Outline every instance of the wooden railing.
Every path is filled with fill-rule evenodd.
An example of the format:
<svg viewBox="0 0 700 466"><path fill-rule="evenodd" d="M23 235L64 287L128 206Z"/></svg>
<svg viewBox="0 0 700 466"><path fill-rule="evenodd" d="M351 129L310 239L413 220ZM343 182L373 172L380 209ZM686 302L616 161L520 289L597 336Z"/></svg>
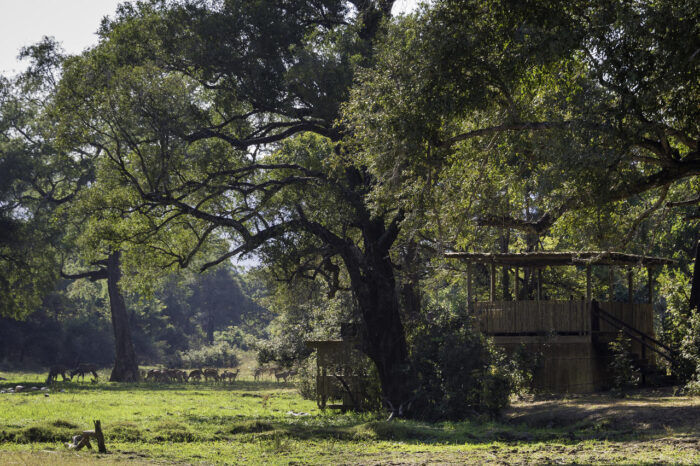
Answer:
<svg viewBox="0 0 700 466"><path fill-rule="evenodd" d="M593 301L591 310L594 317L598 317L600 321L612 326L627 335L627 336L641 345L641 355L642 359L646 359L646 350L648 349L662 357L673 365L677 365L677 352L648 333L639 330L601 308L597 302Z"/></svg>
<svg viewBox="0 0 700 466"><path fill-rule="evenodd" d="M503 301L474 303L474 309L483 332L492 335L524 335L553 333L563 335L587 335L591 333L591 314L590 303L582 300L573 300L569 301ZM600 303L601 307L621 321L648 334L653 336L653 317L651 305L642 303ZM599 328L601 332L618 332L617 328L605 321L600 321Z"/></svg>

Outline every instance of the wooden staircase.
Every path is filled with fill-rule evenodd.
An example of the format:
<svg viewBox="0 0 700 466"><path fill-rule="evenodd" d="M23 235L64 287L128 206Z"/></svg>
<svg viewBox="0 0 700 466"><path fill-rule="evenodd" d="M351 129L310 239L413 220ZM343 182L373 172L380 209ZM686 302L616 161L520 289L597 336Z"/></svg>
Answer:
<svg viewBox="0 0 700 466"><path fill-rule="evenodd" d="M677 351L644 332L626 323L600 307L597 301L593 300L591 304L592 332L594 343L600 351L610 356L607 343L599 339L599 322L603 321L622 332L632 340L638 342L641 346L641 354L632 353L633 364L640 369L643 386L666 386L678 383L677 377L668 374L646 356L653 353L669 362L673 373L681 364Z"/></svg>

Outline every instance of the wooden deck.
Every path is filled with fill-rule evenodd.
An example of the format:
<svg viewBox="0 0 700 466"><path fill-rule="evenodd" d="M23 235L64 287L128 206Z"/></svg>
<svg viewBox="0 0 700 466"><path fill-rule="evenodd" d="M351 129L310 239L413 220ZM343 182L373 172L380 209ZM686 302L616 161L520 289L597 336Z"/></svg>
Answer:
<svg viewBox="0 0 700 466"><path fill-rule="evenodd" d="M474 303L474 310L477 316L481 331L489 335L498 336L534 336L543 335L578 336L590 335L592 323L590 307L590 303L583 300L569 300L565 301L499 301ZM653 336L653 312L651 304L638 303L601 302L600 307L629 325ZM598 326L600 333L617 333L617 329L602 320Z"/></svg>
<svg viewBox="0 0 700 466"><path fill-rule="evenodd" d="M478 302L473 306L482 332L493 337L494 343L508 351L514 351L524 346L530 351L541 354L540 367L535 371L533 384L536 390L577 393L594 391L606 387L607 367L600 350L616 337L619 330L601 319L596 322L592 319L591 304L583 300L566 301L510 301ZM649 335L654 336L652 304L637 303L600 302L600 309L604 310L631 326ZM633 341L631 351L641 357L645 354L640 344ZM652 359L649 354L646 359Z"/></svg>

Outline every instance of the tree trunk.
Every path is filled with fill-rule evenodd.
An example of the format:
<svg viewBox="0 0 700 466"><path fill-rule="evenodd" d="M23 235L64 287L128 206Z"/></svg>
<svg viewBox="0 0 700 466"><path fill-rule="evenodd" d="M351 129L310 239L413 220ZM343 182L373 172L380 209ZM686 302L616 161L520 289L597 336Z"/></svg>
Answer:
<svg viewBox="0 0 700 466"><path fill-rule="evenodd" d="M695 260L692 279L690 299L690 308L691 314L695 312L700 312L700 241L696 246L695 256Z"/></svg>
<svg viewBox="0 0 700 466"><path fill-rule="evenodd" d="M364 340L364 348L366 353L376 365L384 397L391 410L397 412L408 400L410 393L408 352L404 329L401 321L397 296L392 277L376 277L369 279L359 287L355 287L359 305L365 325Z"/></svg>
<svg viewBox="0 0 700 466"><path fill-rule="evenodd" d="M348 264L351 280L351 286L356 298L364 324L363 335L363 350L374 363L377 369L385 401L394 415L403 415L412 392L407 343L404 329L401 319L398 293L393 266L389 257L388 250L374 249L373 244L366 241L368 249L363 255L362 267L355 263Z"/></svg>
<svg viewBox="0 0 700 466"><path fill-rule="evenodd" d="M139 371L131 335L125 303L124 299L119 288L119 281L121 277L120 260L120 251L110 254L107 264L107 275L112 323L115 339L115 363L111 374L110 381L123 382L134 382L139 380Z"/></svg>

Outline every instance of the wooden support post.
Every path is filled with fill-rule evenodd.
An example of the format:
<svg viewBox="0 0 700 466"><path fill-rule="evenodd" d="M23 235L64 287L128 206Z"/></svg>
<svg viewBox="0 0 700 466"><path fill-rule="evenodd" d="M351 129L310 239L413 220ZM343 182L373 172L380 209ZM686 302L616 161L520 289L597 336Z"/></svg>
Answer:
<svg viewBox="0 0 700 466"><path fill-rule="evenodd" d="M502 268L501 282L502 286L502 300L505 301L509 300L510 289L508 285L509 275L509 268L506 264Z"/></svg>
<svg viewBox="0 0 700 466"><path fill-rule="evenodd" d="M628 302L631 303L633 302L633 272L632 268L629 268L627 273L628 277Z"/></svg>
<svg viewBox="0 0 700 466"><path fill-rule="evenodd" d="M541 268L537 268L537 299L539 302L542 298L542 270Z"/></svg>
<svg viewBox="0 0 700 466"><path fill-rule="evenodd" d="M467 265L467 307L468 311L472 311L472 302L474 301L473 290L473 280L472 276L473 266L470 261Z"/></svg>
<svg viewBox="0 0 700 466"><path fill-rule="evenodd" d="M515 267L514 272L514 301L518 301L519 299L519 271L518 267Z"/></svg>
<svg viewBox="0 0 700 466"><path fill-rule="evenodd" d="M489 297L490 302L494 302L495 300L495 280L496 282L495 272L496 268L495 267L495 263L491 262L490 273L490 292Z"/></svg>
<svg viewBox="0 0 700 466"><path fill-rule="evenodd" d="M614 301L614 270L612 265L608 265L608 282L609 288L608 292L609 296L609 301L612 302Z"/></svg>
<svg viewBox="0 0 700 466"><path fill-rule="evenodd" d="M653 304L653 287L654 283L653 276L653 271L651 267L647 267L648 277L648 302L649 304Z"/></svg>
<svg viewBox="0 0 700 466"><path fill-rule="evenodd" d="M586 268L586 302L589 303L592 301L592 269L591 265L587 265Z"/></svg>

